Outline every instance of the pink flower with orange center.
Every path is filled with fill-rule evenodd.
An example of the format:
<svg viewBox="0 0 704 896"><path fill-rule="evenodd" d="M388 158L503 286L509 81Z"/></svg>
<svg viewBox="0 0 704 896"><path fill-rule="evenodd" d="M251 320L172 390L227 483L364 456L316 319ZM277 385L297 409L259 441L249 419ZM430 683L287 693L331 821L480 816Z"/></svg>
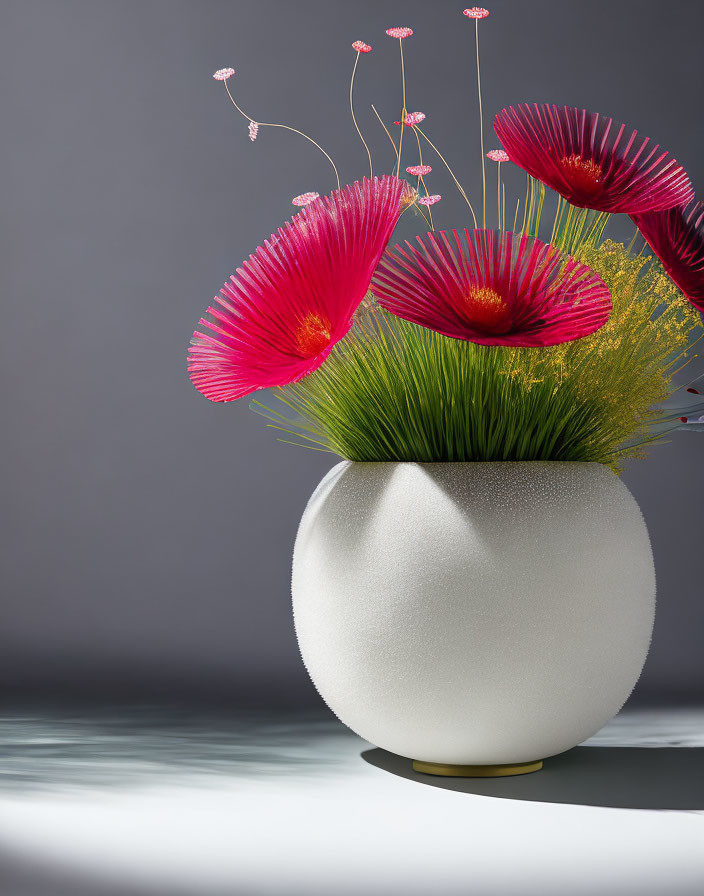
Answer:
<svg viewBox="0 0 704 896"><path fill-rule="evenodd" d="M468 18L477 20L482 19L489 16L489 12L486 8L476 7L468 8L463 10L463 14Z"/></svg>
<svg viewBox="0 0 704 896"><path fill-rule="evenodd" d="M352 43L352 48L356 51L360 53L368 53L372 51L372 47L361 40L358 40Z"/></svg>
<svg viewBox="0 0 704 896"><path fill-rule="evenodd" d="M213 79L220 81L225 81L235 74L234 68L229 67L217 70L213 75Z"/></svg>
<svg viewBox="0 0 704 896"><path fill-rule="evenodd" d="M594 271L551 246L526 235L480 230L462 232L431 232L404 247L397 246L385 254L374 276L373 291L384 308L402 318L451 337L486 345L549 346L573 340L593 333L606 323L612 307L609 289Z"/></svg>
<svg viewBox="0 0 704 896"><path fill-rule="evenodd" d="M407 184L393 176L361 180L322 198L302 210L250 256L224 286L199 323L189 350L189 374L196 388L212 401L231 401L254 391L295 382L321 365L337 342L350 330L353 315L368 290L372 276L401 212L401 199Z"/></svg>
<svg viewBox="0 0 704 896"><path fill-rule="evenodd" d="M412 36L414 32L411 28L407 27L392 27L386 30L386 34L392 38L403 39Z"/></svg>
<svg viewBox="0 0 704 896"><path fill-rule="evenodd" d="M526 104L502 110L495 118L494 130L514 163L559 193L573 205L611 213L639 214L650 211L658 211L684 204L694 197L692 186L683 168L666 152L647 138L638 137L637 132L627 133L625 125L616 125L612 119L575 108L550 105Z"/></svg>
<svg viewBox="0 0 704 896"><path fill-rule="evenodd" d="M406 173L416 176L424 176L432 172L432 168L430 165L422 164L411 166L406 168Z"/></svg>
<svg viewBox="0 0 704 896"><path fill-rule="evenodd" d="M647 242L660 260L669 276L687 298L699 311L704 312L704 201L694 202L687 205L658 212L651 212L631 216L634 222Z"/></svg>

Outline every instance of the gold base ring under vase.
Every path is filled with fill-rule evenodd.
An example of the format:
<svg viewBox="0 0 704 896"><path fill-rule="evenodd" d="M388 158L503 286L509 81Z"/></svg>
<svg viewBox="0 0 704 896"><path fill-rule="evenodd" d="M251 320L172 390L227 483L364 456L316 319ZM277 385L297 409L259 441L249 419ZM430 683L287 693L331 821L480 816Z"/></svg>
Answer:
<svg viewBox="0 0 704 896"><path fill-rule="evenodd" d="M413 760L413 771L432 775L458 777L497 777L521 775L539 771L543 766L543 760L520 763L487 765L460 765L437 763Z"/></svg>

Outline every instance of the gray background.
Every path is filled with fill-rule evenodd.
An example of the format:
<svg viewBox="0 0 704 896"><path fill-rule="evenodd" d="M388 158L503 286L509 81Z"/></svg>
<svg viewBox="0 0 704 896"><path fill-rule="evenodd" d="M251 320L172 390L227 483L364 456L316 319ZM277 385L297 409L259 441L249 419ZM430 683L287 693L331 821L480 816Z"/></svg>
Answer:
<svg viewBox="0 0 704 896"><path fill-rule="evenodd" d="M471 29L457 2L115 2L2 2L0 27L2 218L2 494L0 670L5 696L51 692L105 698L166 696L302 705L318 703L297 655L288 598L290 551L306 497L336 458L282 444L245 402L214 406L194 392L185 374L185 348L199 314L239 262L291 213L290 196L307 189L332 189L327 162L297 136L263 128L255 145L211 74L218 66L234 65L233 91L255 118L293 123L318 138L334 156L345 182L364 174L364 156L346 111L353 39L372 42L375 52L361 61L357 87L358 117L374 148L379 170L390 166L390 149L368 109L373 100L388 122L399 116L398 47L382 33L391 24L410 24L417 34L406 42L410 109L428 112L427 128L477 199L479 162ZM700 195L704 186L704 134L701 119L703 4L647 2L494 2L481 30L486 118L510 102L532 100L574 104L610 114L662 142L686 166ZM625 474L651 529L659 580L658 616L653 647L635 699L693 699L702 695L704 605L701 599L702 437L680 433ZM435 211L440 227L465 226L467 217L437 165L432 187L447 196ZM617 222L610 234L628 238L628 222Z"/></svg>

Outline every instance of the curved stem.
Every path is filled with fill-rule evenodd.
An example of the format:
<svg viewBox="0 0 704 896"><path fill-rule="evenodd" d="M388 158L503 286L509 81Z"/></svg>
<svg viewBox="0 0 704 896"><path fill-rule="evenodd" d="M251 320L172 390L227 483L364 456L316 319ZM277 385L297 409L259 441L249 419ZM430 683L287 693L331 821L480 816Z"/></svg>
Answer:
<svg viewBox="0 0 704 896"><path fill-rule="evenodd" d="M516 232L517 220L518 213L520 202L520 197L518 197L516 207L514 218L513 226L513 230L514 234Z"/></svg>
<svg viewBox="0 0 704 896"><path fill-rule="evenodd" d="M416 126L413 126L413 131L416 137L418 147L419 155L419 165L423 165L422 149Z"/></svg>
<svg viewBox="0 0 704 896"><path fill-rule="evenodd" d="M400 55L401 65L402 93L402 110L400 122L400 134L397 158L397 171L396 176L399 178L402 149L403 137L407 112L406 107L406 96L405 73L403 50L403 40L399 38Z"/></svg>
<svg viewBox="0 0 704 896"><path fill-rule="evenodd" d="M390 141L394 151L397 161L399 158L398 151L395 143L385 124L384 123L374 105L372 103L371 107Z"/></svg>
<svg viewBox="0 0 704 896"><path fill-rule="evenodd" d="M554 244L562 214L563 200L561 195L558 195L557 206L554 219L549 242L551 245Z"/></svg>
<svg viewBox="0 0 704 896"><path fill-rule="evenodd" d="M353 100L353 90L356 72L361 52L357 51L351 78L349 97L350 103L350 109L354 125L358 135L365 148L368 157L370 172L370 178L373 178L373 170L371 152L362 134L357 122L354 111Z"/></svg>
<svg viewBox="0 0 704 896"><path fill-rule="evenodd" d="M523 228L532 236L532 226L535 203L535 186L532 178L528 177L528 181L530 190L530 194L526 227Z"/></svg>
<svg viewBox="0 0 704 896"><path fill-rule="evenodd" d="M415 125L412 129L415 135L417 142L419 154L419 164L423 165L422 149L419 136ZM426 196L430 195L423 175L419 175L418 182L421 183L425 191ZM431 208L428 205L428 214L430 219L429 223L432 231L434 231L434 227Z"/></svg>
<svg viewBox="0 0 704 896"><path fill-rule="evenodd" d="M468 206L473 217L475 229L479 228L478 227L477 219L472 206L463 188L444 157L439 150L418 126L415 126L417 130L439 157L447 169L455 184Z"/></svg>
<svg viewBox="0 0 704 896"><path fill-rule="evenodd" d="M539 234L540 222L541 224L545 195L545 185L539 182L539 196L537 205L534 237L538 238Z"/></svg>
<svg viewBox="0 0 704 896"><path fill-rule="evenodd" d="M259 127L272 127L284 129L300 135L315 146L326 158L332 166L335 176L337 184L338 191L341 185L339 175L336 167L332 159L326 151L313 139L303 132L295 128L282 124L272 123L268 123L257 121ZM244 112L236 102L231 93L226 79L224 85L230 100L238 112L249 121L256 121Z"/></svg>
<svg viewBox="0 0 704 896"><path fill-rule="evenodd" d="M429 228L432 229L430 222L420 206L416 203L410 203L404 210L399 217L399 220L411 207L415 207L418 211L423 217L428 225Z"/></svg>
<svg viewBox="0 0 704 896"><path fill-rule="evenodd" d="M435 230L433 222L431 207L428 204L427 208L430 221L431 230ZM422 176L421 179L427 197L429 193Z"/></svg>
<svg viewBox="0 0 704 896"><path fill-rule="evenodd" d="M430 228L432 230L434 229L432 223L428 219L428 218L422 208L416 204L416 206ZM430 210L428 207L428 211L430 214Z"/></svg>
<svg viewBox="0 0 704 896"><path fill-rule="evenodd" d="M483 116L481 86L480 72L479 49L478 24L479 20L475 18L475 36L476 58L478 96L479 106L480 132L481 157L482 165L483 212L483 227L486 228L486 190L485 167L484 137L483 132Z"/></svg>

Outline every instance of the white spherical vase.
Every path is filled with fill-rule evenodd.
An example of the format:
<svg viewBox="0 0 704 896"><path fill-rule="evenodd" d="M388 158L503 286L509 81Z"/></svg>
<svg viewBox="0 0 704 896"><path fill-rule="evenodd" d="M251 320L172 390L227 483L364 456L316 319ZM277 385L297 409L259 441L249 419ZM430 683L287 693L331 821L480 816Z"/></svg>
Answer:
<svg viewBox="0 0 704 896"><path fill-rule="evenodd" d="M325 702L346 725L373 744L414 760L417 769L438 774L513 774L539 769L541 760L569 749L598 731L623 705L640 675L648 650L654 619L655 581L650 541L640 510L627 488L609 468L595 463L525 462L487 463L342 463L333 468L316 489L303 515L294 549L292 584L295 626L304 664Z"/></svg>

